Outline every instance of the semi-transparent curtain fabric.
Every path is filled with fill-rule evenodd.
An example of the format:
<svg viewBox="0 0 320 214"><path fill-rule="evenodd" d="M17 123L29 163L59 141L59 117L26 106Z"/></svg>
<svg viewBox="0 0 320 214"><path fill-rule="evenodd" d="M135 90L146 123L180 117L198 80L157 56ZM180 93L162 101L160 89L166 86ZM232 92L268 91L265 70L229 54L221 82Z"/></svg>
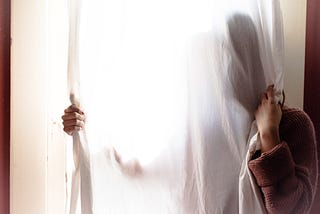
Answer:
<svg viewBox="0 0 320 214"><path fill-rule="evenodd" d="M69 200L70 205L68 211L70 214L79 213L93 214L92 188L92 182L91 178L92 174L91 168L90 153L88 146L88 142L85 129L84 131L73 133L73 151L74 169L72 173L71 192ZM80 37L80 32L81 8L82 4L81 0L69 0L69 31L68 76L68 80L69 96L71 104L81 107L80 94L80 63L79 65L80 45L79 39Z"/></svg>
<svg viewBox="0 0 320 214"><path fill-rule="evenodd" d="M247 165L252 151L259 147L259 139L254 121L254 112L259 102L259 95L271 84L275 84L279 97L283 88L283 38L281 12L278 0L130 0L70 0L69 65L68 69L69 89L71 103L80 106L86 114L86 128L73 135L73 159L75 167L73 174L69 213L102 213L123 214L164 213L182 214L243 213L249 209L254 213L263 213L265 210L259 190Z"/></svg>

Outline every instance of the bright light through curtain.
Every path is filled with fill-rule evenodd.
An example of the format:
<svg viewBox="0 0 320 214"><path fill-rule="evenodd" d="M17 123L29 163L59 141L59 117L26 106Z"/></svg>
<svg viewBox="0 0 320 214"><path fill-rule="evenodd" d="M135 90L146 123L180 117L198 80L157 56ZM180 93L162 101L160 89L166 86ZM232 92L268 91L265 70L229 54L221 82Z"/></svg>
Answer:
<svg viewBox="0 0 320 214"><path fill-rule="evenodd" d="M258 145L259 139L255 140L254 111L259 102L259 95L266 89L267 85L274 83L279 95L283 88L283 48L281 12L278 0L263 1L258 0L98 0L70 0L69 86L71 102L80 106L86 114L86 128L73 136L75 170L73 174L70 213L138 213L179 213L188 214L237 213L249 208L264 213L262 201L253 178L246 165L249 152L250 141ZM244 197L252 197L252 200L244 201Z"/></svg>

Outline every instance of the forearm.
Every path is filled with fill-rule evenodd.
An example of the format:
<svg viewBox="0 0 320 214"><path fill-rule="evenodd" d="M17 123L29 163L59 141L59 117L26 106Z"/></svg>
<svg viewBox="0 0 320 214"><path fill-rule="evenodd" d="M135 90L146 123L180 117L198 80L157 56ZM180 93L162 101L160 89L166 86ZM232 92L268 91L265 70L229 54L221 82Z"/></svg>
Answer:
<svg viewBox="0 0 320 214"><path fill-rule="evenodd" d="M258 158L249 162L249 167L256 179L258 185L261 189L263 194L266 207L269 213L306 213L311 205L314 188L311 184L309 176L309 169L297 166L294 162L287 144L284 141L269 151L264 153Z"/></svg>

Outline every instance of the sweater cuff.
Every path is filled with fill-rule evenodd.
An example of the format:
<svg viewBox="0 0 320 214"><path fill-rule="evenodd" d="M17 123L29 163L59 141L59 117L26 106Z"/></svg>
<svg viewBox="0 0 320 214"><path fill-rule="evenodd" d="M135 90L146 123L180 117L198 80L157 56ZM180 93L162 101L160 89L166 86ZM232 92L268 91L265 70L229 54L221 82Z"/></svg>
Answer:
<svg viewBox="0 0 320 214"><path fill-rule="evenodd" d="M261 187L271 186L279 182L283 178L289 175L294 173L294 164L292 156L289 148L286 142L282 142L269 151L262 154L259 158L249 161L249 168L255 177L258 185Z"/></svg>

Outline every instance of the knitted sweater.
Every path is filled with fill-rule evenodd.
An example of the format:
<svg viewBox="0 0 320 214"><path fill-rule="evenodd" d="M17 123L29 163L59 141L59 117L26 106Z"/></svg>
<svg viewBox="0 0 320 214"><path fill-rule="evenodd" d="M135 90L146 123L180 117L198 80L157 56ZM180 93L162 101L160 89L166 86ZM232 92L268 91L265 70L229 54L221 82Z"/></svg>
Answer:
<svg viewBox="0 0 320 214"><path fill-rule="evenodd" d="M261 189L266 207L268 213L307 213L311 206L316 188L318 171L317 160L317 152L314 127L309 117L302 111L298 109L287 108L283 110L283 113L279 129L281 141L281 143L269 151L264 153L259 157L249 162L249 167L256 179L258 185Z"/></svg>

